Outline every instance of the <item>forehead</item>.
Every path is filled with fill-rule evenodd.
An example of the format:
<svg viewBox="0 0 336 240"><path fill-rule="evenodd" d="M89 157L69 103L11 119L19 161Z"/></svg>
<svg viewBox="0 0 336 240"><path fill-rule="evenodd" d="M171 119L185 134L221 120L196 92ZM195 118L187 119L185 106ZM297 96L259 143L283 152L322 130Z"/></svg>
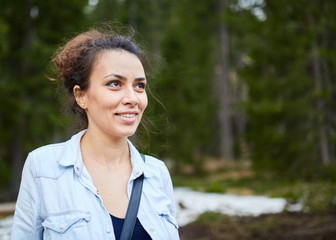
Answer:
<svg viewBox="0 0 336 240"><path fill-rule="evenodd" d="M112 50L104 51L98 55L93 65L92 74L97 73L103 73L110 72L122 74L137 74L144 75L144 69L142 64L139 58L135 55L127 51L118 49L116 50Z"/></svg>

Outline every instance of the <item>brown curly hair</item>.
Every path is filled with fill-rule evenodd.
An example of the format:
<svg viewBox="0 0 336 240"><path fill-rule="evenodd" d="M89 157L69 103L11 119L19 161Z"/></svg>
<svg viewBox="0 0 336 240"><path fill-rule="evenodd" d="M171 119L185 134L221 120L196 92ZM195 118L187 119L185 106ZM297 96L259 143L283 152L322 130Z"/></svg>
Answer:
<svg viewBox="0 0 336 240"><path fill-rule="evenodd" d="M112 31L105 32L98 30L92 30L79 34L69 41L57 51L55 56L52 61L57 67L58 74L56 80L64 80L64 86L70 95L71 99L71 110L79 116L81 129L87 128L88 124L88 119L85 110L83 109L77 104L73 90L74 86L78 85L81 90L87 90L89 86L89 79L92 69L92 67L97 57L105 51L112 50L124 50L136 55L144 65L144 53L131 37L125 37Z"/></svg>

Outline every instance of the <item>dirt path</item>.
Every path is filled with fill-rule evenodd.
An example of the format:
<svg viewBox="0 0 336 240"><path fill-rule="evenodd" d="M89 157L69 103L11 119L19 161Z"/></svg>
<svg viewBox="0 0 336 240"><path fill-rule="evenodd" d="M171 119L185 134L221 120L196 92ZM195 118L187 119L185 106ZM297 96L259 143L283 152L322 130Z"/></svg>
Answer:
<svg viewBox="0 0 336 240"><path fill-rule="evenodd" d="M217 214L205 214L196 222L180 228L180 234L181 240L239 240L311 240L336 240L336 212L330 212L328 213L292 213L270 214L257 217L230 217Z"/></svg>

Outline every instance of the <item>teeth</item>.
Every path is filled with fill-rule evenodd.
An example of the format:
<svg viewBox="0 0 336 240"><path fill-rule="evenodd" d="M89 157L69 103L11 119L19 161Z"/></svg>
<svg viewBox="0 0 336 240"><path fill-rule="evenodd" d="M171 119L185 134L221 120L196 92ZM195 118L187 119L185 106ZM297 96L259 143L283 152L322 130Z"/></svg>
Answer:
<svg viewBox="0 0 336 240"><path fill-rule="evenodd" d="M134 117L136 114L117 114L120 116L130 118Z"/></svg>

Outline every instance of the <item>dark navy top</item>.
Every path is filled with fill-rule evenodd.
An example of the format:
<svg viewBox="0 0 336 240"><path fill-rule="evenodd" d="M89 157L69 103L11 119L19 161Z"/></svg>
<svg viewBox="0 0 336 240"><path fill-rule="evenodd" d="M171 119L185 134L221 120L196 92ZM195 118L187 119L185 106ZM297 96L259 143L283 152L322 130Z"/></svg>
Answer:
<svg viewBox="0 0 336 240"><path fill-rule="evenodd" d="M131 239L134 240L151 240L151 238L141 224L138 218L137 217L136 221L132 237ZM114 230L114 232L116 240L119 240L120 238L121 233L123 224L124 223L124 219L118 218L110 214Z"/></svg>

